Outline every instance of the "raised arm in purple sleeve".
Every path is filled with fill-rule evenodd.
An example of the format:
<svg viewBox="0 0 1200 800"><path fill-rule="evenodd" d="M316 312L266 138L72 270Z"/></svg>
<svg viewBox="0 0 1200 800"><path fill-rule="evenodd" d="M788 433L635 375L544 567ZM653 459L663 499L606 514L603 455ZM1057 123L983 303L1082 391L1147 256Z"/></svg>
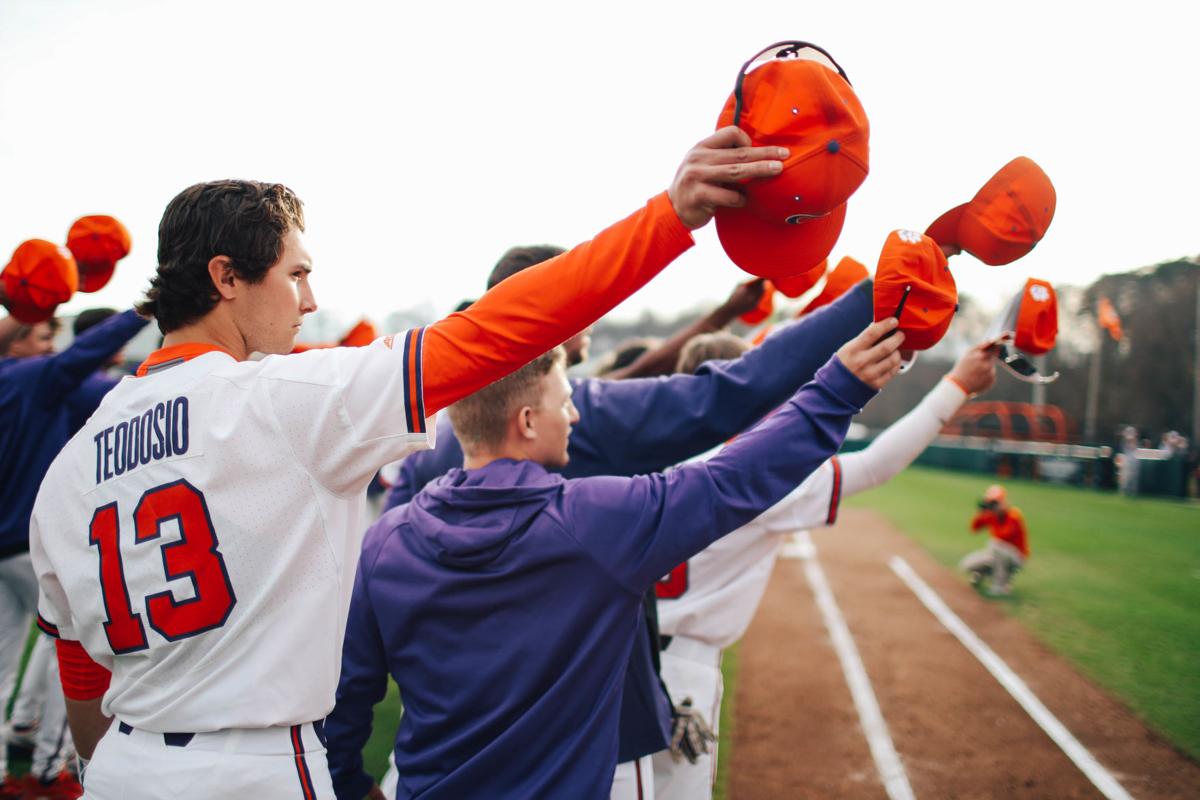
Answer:
<svg viewBox="0 0 1200 800"><path fill-rule="evenodd" d="M56 400L77 387L89 376L102 367L148 324L149 320L140 316L131 309L119 314L115 314L83 332L62 352L48 357L37 389L44 401L49 402Z"/></svg>
<svg viewBox="0 0 1200 800"><path fill-rule="evenodd" d="M643 592L670 569L773 506L840 448L851 419L875 393L834 358L777 412L707 461L686 464L667 472L625 479L603 477L571 482L564 500L565 526L606 570L631 592Z"/></svg>
<svg viewBox="0 0 1200 800"><path fill-rule="evenodd" d="M866 280L833 303L784 328L737 360L707 364L697 374L619 381L588 379L573 382L573 400L580 413L580 421L573 429L569 449L570 462L562 473L569 478L603 475L629 476L659 471L712 448L758 421L808 381L839 347L871 323L873 316L872 284ZM436 449L412 454L401 464L400 479L388 494L387 509L407 502L430 481L462 463L462 452L449 424L439 424Z"/></svg>

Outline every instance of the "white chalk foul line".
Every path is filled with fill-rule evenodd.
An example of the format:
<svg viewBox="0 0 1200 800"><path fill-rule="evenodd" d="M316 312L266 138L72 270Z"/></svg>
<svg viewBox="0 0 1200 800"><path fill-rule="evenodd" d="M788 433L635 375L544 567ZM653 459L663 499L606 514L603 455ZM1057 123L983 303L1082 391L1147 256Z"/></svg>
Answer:
<svg viewBox="0 0 1200 800"><path fill-rule="evenodd" d="M803 552L804 570L840 662L879 774L890 800L915 800L915 796L894 746L856 646L816 557L816 550L807 531L797 536Z"/></svg>
<svg viewBox="0 0 1200 800"><path fill-rule="evenodd" d="M888 562L891 568L940 622L971 652L1098 789L1108 800L1132 800L1131 796L1118 782L1040 701L1019 676L950 609L934 591L923 581L903 558L895 556Z"/></svg>

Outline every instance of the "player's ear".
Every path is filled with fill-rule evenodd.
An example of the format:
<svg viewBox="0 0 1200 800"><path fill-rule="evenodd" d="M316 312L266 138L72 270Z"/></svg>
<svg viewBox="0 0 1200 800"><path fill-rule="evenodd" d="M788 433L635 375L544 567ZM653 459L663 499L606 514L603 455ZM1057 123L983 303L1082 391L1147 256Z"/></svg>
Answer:
<svg viewBox="0 0 1200 800"><path fill-rule="evenodd" d="M532 440L537 438L537 433L534 426L533 417L534 409L530 406L522 406L518 413L518 426L521 437L526 440Z"/></svg>
<svg viewBox="0 0 1200 800"><path fill-rule="evenodd" d="M213 284L223 299L232 300L236 295L236 276L231 259L227 256L220 255L212 258L208 263L208 270Z"/></svg>

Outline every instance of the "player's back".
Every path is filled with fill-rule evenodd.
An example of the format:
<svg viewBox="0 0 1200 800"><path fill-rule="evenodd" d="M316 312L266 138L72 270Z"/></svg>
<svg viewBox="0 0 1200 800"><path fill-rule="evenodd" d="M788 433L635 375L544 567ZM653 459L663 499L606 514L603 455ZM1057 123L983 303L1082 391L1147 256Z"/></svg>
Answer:
<svg viewBox="0 0 1200 800"><path fill-rule="evenodd" d="M456 470L424 489L413 502L389 511L368 531L351 617L339 705L327 724L335 773L350 754L337 752L340 733L361 721L359 706L344 704L362 672L357 659L363 648L380 647L404 697L405 709L396 737L396 761L400 776L399 797L606 797L616 761L620 694L639 617L640 593L625 589L575 538L580 510L566 498L569 484L533 462L502 459L468 472Z"/></svg>
<svg viewBox="0 0 1200 800"><path fill-rule="evenodd" d="M367 348L332 350L239 363L220 351L169 360L143 377L124 378L57 458L43 485L34 512L34 560L44 592L39 607L46 628L81 642L95 661L114 670L103 710L138 729L163 732L291 725L323 718L333 706L348 597L365 522L364 488L379 465L425 443L424 424L407 425L404 410L388 411L379 400L403 389L402 369L383 341Z"/></svg>

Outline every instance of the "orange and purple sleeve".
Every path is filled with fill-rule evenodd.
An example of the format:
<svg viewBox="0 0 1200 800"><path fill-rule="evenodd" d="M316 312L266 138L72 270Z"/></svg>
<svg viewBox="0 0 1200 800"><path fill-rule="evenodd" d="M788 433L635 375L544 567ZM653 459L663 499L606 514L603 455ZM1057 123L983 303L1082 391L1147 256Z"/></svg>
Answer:
<svg viewBox="0 0 1200 800"><path fill-rule="evenodd" d="M650 200L645 207L562 255L525 270L499 283L469 308L436 321L425 330L422 351L422 373L426 416L431 414L509 374L587 327L644 285L695 242L664 192Z"/></svg>

